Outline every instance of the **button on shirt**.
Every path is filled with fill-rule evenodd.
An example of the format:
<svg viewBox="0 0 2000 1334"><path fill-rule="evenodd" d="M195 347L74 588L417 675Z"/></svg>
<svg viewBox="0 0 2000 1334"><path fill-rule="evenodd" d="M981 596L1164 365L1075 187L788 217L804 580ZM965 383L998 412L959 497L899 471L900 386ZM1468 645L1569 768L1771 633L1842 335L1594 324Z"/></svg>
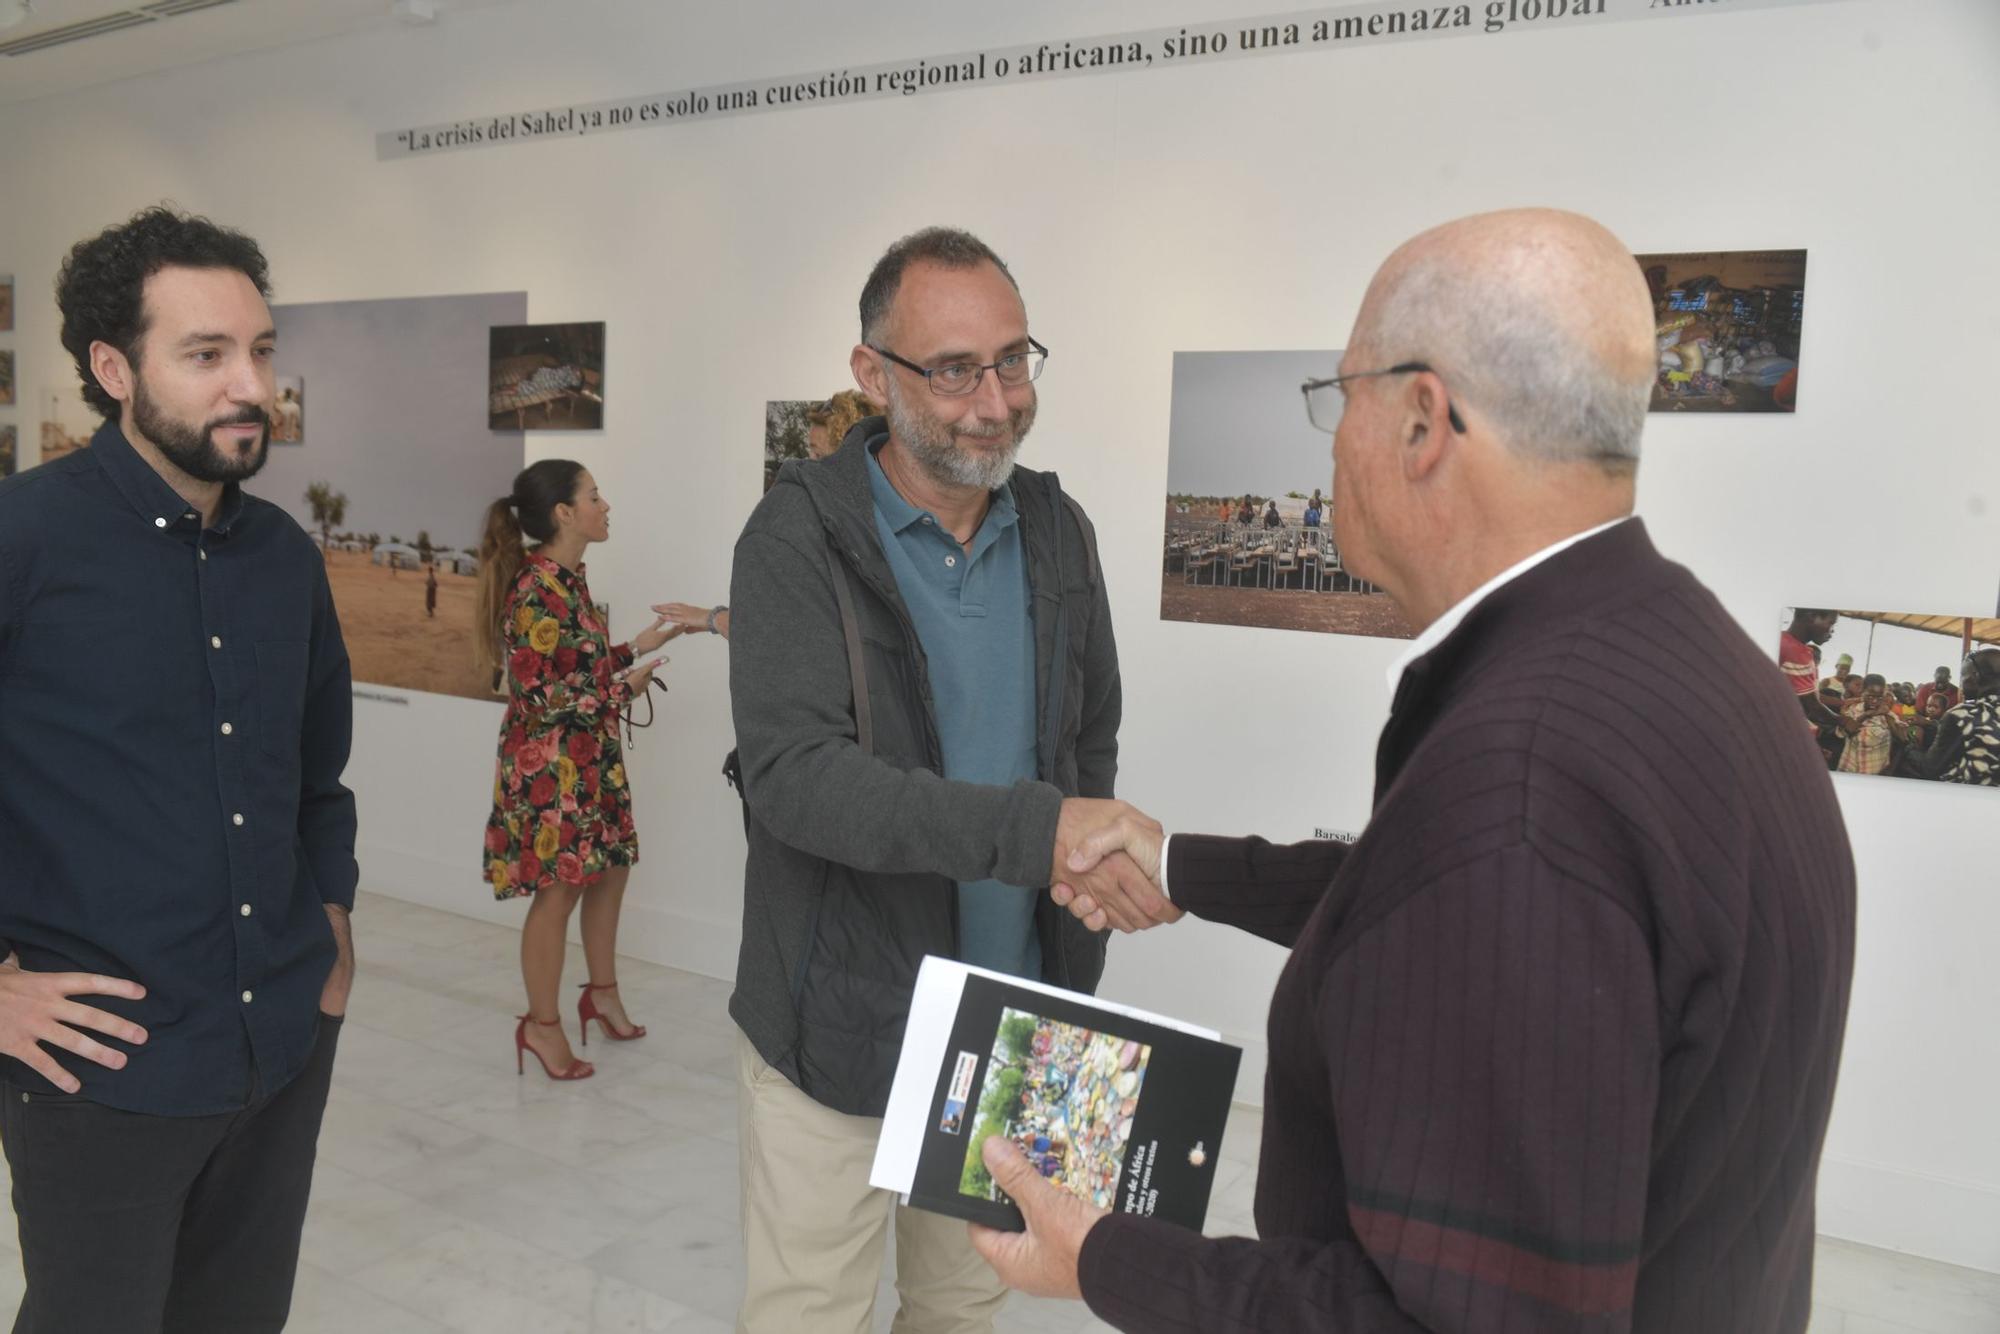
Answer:
<svg viewBox="0 0 2000 1334"><path fill-rule="evenodd" d="M925 653L947 779L1005 786L1038 776L1036 741L1036 668L1029 585L1017 511L1010 490L997 491L969 551L934 516L910 504L891 484L871 450L869 468L878 536ZM1038 892L989 880L958 884L960 960L1018 976L1039 977L1042 957L1033 919Z"/></svg>
<svg viewBox="0 0 2000 1334"><path fill-rule="evenodd" d="M350 672L321 555L294 519L231 485L212 529L152 470L111 422L83 450L0 483L0 847L0 954L11 948L27 971L90 971L139 981L145 999L83 998L145 1026L150 1039L137 1048L104 1038L131 1058L121 1071L57 1052L92 1102L162 1116L231 1111L282 1086L303 1068L314 1043L319 996L336 954L324 903L351 907L356 881L354 799L340 781L351 741ZM50 1087L20 1062L0 1058L0 1075L30 1092Z"/></svg>

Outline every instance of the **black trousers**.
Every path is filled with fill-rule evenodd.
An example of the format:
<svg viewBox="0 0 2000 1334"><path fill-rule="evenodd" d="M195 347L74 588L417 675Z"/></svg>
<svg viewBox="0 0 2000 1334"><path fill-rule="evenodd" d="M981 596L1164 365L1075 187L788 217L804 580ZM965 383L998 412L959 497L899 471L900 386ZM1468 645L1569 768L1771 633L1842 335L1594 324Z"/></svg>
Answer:
<svg viewBox="0 0 2000 1334"><path fill-rule="evenodd" d="M339 1021L322 1015L314 1053L307 1067L282 1089L236 1113L189 1118L146 1115L109 1108L74 1096L34 1094L0 1083L0 1136L10 1168L26 1286L13 1334L272 1334L283 1329L288 1315L316 1148L337 1046Z"/></svg>

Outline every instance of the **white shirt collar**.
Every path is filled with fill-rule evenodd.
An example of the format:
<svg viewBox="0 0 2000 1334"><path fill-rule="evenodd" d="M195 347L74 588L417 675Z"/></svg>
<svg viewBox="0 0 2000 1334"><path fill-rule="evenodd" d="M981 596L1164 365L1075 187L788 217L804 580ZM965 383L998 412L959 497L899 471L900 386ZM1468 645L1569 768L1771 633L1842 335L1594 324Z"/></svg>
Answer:
<svg viewBox="0 0 2000 1334"><path fill-rule="evenodd" d="M1628 515L1571 535L1538 551L1498 574L1442 614L1413 639L1388 668L1387 679L1392 696L1399 686L1403 674L1412 663L1442 643L1477 605L1501 587L1568 548L1630 519Z"/></svg>

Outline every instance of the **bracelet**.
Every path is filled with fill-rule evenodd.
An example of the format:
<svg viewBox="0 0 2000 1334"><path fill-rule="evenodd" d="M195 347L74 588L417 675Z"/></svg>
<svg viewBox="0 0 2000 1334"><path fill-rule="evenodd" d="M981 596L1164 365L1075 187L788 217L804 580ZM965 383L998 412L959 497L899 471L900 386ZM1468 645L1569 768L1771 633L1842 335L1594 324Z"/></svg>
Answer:
<svg viewBox="0 0 2000 1334"><path fill-rule="evenodd" d="M718 633L717 624L717 617L728 610L726 603L712 608L707 616L706 628L708 633L713 634Z"/></svg>

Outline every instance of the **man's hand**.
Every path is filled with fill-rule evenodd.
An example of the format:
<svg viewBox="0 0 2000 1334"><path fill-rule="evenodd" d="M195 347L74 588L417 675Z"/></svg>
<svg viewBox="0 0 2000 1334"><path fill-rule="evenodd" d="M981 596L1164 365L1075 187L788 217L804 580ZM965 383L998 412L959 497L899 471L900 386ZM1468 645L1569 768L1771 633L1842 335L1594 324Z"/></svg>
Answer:
<svg viewBox="0 0 2000 1334"><path fill-rule="evenodd" d="M136 982L96 974L26 972L11 957L0 965L0 1052L24 1063L65 1093L76 1093L82 1085L43 1048L43 1042L115 1070L126 1066L127 1054L103 1045L80 1030L89 1030L135 1045L145 1043L148 1033L137 1024L72 1000L79 995L103 995L142 1000L146 990Z"/></svg>
<svg viewBox="0 0 2000 1334"><path fill-rule="evenodd" d="M687 626L674 622L662 613L647 629L639 633L632 642L634 655L642 657L653 652L667 642L686 632Z"/></svg>
<svg viewBox="0 0 2000 1334"><path fill-rule="evenodd" d="M1183 914L1159 890L1165 832L1158 823L1124 802L1066 799L1057 835L1057 863L1052 873L1051 898L1094 931L1111 926L1128 932L1178 920Z"/></svg>
<svg viewBox="0 0 2000 1334"><path fill-rule="evenodd" d="M675 624L685 632L706 631L711 607L675 602L666 602L652 605L651 609L665 621Z"/></svg>
<svg viewBox="0 0 2000 1334"><path fill-rule="evenodd" d="M344 1017L356 969L349 913L346 909L329 904L323 905L331 925L337 948L336 959L324 984L319 1004L320 1011L330 1016Z"/></svg>
<svg viewBox="0 0 2000 1334"><path fill-rule="evenodd" d="M1092 1226L1108 1213L1043 1180L1012 1142L997 1133L986 1140L981 1155L994 1181L1020 1208L1027 1226L1025 1232L1004 1232L975 1224L970 1226L971 1243L1006 1285L1032 1295L1081 1300L1078 1266L1081 1247Z"/></svg>

